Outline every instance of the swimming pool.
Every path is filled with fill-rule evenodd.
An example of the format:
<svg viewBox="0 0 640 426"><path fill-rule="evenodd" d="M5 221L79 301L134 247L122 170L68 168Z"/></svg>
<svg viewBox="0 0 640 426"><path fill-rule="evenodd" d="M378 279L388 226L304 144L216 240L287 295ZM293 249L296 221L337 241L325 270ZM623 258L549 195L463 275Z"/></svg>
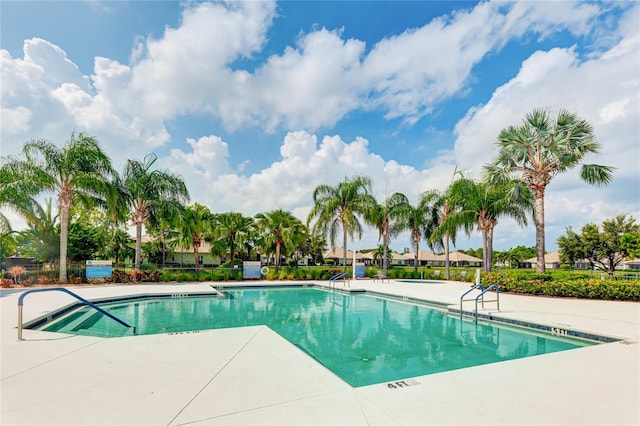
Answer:
<svg viewBox="0 0 640 426"><path fill-rule="evenodd" d="M352 386L358 386L397 381L417 376L582 347L592 343L521 330L488 322L467 320L438 308L364 294L346 294L311 288L251 288L225 291L225 297L208 296L159 299L155 298L103 304L103 308L137 328L137 335L260 325L266 325L324 365ZM131 331L101 314L83 307L47 326L44 330L76 334L110 337L130 335Z"/></svg>

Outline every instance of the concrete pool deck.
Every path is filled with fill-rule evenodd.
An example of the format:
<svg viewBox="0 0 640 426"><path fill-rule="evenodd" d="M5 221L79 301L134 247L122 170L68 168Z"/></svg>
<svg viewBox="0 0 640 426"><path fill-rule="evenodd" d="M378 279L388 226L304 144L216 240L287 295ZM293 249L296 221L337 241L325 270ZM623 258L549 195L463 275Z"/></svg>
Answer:
<svg viewBox="0 0 640 426"><path fill-rule="evenodd" d="M500 317L618 338L622 341L425 376L415 377L411 386L392 388L384 384L353 388L266 326L104 339L24 330L25 341L17 342L17 293L1 292L0 425L206 425L489 425L640 425L640 303L538 297L501 294L499 312L495 312L495 304L487 304L485 313ZM470 288L468 283L447 282L441 284L352 281L350 287L457 306L461 294ZM214 292L210 285L235 286L231 283L135 285L70 288L84 298L94 299L124 295L160 293ZM73 301L67 294L52 292L28 295L23 306L25 323ZM465 302L465 310L473 310L473 302ZM269 282L264 285L291 284Z"/></svg>

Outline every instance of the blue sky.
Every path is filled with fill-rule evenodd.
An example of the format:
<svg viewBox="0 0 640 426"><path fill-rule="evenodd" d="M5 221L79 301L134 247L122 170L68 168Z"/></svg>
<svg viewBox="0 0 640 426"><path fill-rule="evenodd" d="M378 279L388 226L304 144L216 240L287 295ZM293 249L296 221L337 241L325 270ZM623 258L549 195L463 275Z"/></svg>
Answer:
<svg viewBox="0 0 640 426"><path fill-rule="evenodd" d="M500 129L518 122L535 107L568 108L590 121L603 148L601 155L586 160L617 167L614 183L606 188L588 187L572 172L555 178L547 193L547 249L555 250L555 239L571 224L574 229L624 213L640 218L639 29L640 11L638 2L582 2L308 1L216 3L202 2L1 1L2 100L2 156L17 154L23 142L35 136L63 144L73 129L96 135L119 168L127 158L140 158L155 151L162 166L184 176L194 200L207 205L214 211L238 211L248 215L277 208L289 209L304 220L310 208L312 188L322 183L334 184L345 177L360 173L372 177L377 200L398 190L415 202L424 190L446 188L456 167L480 178L482 166L495 155L493 142ZM533 224L522 229L504 218L496 228L495 249L535 244ZM371 230L350 246L359 248L377 245L377 233ZM479 234L458 238L457 248L480 247ZM400 236L390 244L397 250L410 246L408 236Z"/></svg>

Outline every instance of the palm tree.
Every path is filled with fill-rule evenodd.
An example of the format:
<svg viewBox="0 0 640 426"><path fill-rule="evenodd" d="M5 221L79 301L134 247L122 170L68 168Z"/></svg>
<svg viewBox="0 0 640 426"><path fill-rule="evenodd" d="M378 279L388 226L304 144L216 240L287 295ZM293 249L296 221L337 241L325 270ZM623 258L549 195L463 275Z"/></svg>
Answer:
<svg viewBox="0 0 640 426"><path fill-rule="evenodd" d="M194 205L185 207L183 213L181 230L184 234L184 242L193 247L195 270L198 274L199 266L199 250L207 232L210 230L214 219L214 215L210 211L208 207L195 203ZM166 232L163 228L162 232Z"/></svg>
<svg viewBox="0 0 640 426"><path fill-rule="evenodd" d="M114 192L113 182L116 174L112 167L110 158L103 152L97 139L81 133L72 133L69 141L61 148L45 140L32 140L26 143L23 148L22 157L10 157L0 170L0 188L14 200L8 200L9 204L18 205L24 200L34 198L44 192L54 192L57 196L60 215L60 262L59 283L67 283L67 253L69 218L69 210L76 201L104 204Z"/></svg>
<svg viewBox="0 0 640 426"><path fill-rule="evenodd" d="M0 213L0 271L5 269L5 262L4 264L6 258L13 255L17 244L16 243L15 235L18 232L13 230L9 221L5 216Z"/></svg>
<svg viewBox="0 0 640 426"><path fill-rule="evenodd" d="M324 184L316 187L313 194L314 205L307 219L307 227L312 219L317 219L313 229L313 234L329 235L331 245L335 248L335 240L338 230L342 230L343 242L343 267L346 268L347 242L347 236L352 237L357 232L359 239L362 235L362 226L357 216L367 214L376 203L375 199L369 194L371 187L371 179L364 176L356 176L351 179L346 178L336 186L332 186Z"/></svg>
<svg viewBox="0 0 640 426"><path fill-rule="evenodd" d="M391 253L381 244L369 253L373 256L372 257L373 263L376 264L380 261L380 265L386 264L391 257ZM385 275L386 277L386 272Z"/></svg>
<svg viewBox="0 0 640 426"><path fill-rule="evenodd" d="M40 261L50 263L60 256L59 250L60 244L60 232L59 215L54 212L51 199L47 199L44 206L38 203L32 205L32 210L26 217L27 228L19 232L21 245L29 246L24 248L23 253L36 258Z"/></svg>
<svg viewBox="0 0 640 426"><path fill-rule="evenodd" d="M378 229L379 233L379 237L382 237L382 246L383 250L382 257L382 268L384 276L387 276L388 264L388 257L387 255L390 239L398 235L403 229L397 224L404 211L410 207L409 201L405 195L401 193L394 193L390 197L386 198L383 204L376 204L366 213L365 218L367 222Z"/></svg>
<svg viewBox="0 0 640 426"><path fill-rule="evenodd" d="M115 259L114 264L117 267L121 258L124 260L129 257L133 254L130 244L134 243L134 241L126 231L122 229L115 228L111 236L110 241L110 252L112 252Z"/></svg>
<svg viewBox="0 0 640 426"><path fill-rule="evenodd" d="M433 249L433 245L430 241L430 238L438 224L437 220L428 214L429 212L425 205L421 203L415 207L409 204L399 212L398 222L397 225L400 232L408 230L411 234L411 238L414 246L414 271L418 271L419 255L419 242L424 237L427 241L429 247Z"/></svg>
<svg viewBox="0 0 640 426"><path fill-rule="evenodd" d="M148 223L153 227L157 227L161 219L177 215L181 212L183 204L189 200L189 193L181 177L165 171L151 169L157 158L154 153L146 156L142 162L137 160L128 160L124 168L122 181L127 194L127 203L130 207L131 219L136 228L135 268L140 269L141 254L142 226Z"/></svg>
<svg viewBox="0 0 640 426"><path fill-rule="evenodd" d="M476 225L482 235L483 247L483 258L484 270L487 272L491 271L493 247L493 233L499 217L505 216L513 218L520 226L527 226L527 218L533 211L533 196L522 181L512 181L502 184L493 184L486 182L479 182L464 176L452 183L450 188L451 196L451 201L457 208L451 219L460 222L465 222L471 225Z"/></svg>
<svg viewBox="0 0 640 426"><path fill-rule="evenodd" d="M296 245L305 240L305 228L302 222L290 212L278 209L265 213L260 213L255 216L256 224L262 245L266 248L275 246L275 269L278 270L280 266L281 256L281 248L285 247L289 251L293 251Z"/></svg>
<svg viewBox="0 0 640 426"><path fill-rule="evenodd" d="M468 226L468 224L453 216L455 209L451 202L451 192L449 187L444 193L437 190L430 190L423 193L419 202L419 209L423 210L427 212L427 223L436 225L427 241L432 249L444 249L445 261L445 278L450 279L450 263L449 256L450 250L449 245L450 241L455 244L457 230L462 227Z"/></svg>
<svg viewBox="0 0 640 426"><path fill-rule="evenodd" d="M212 254L224 255L228 250L230 254L230 268L234 268L236 250L236 246L242 246L244 237L249 234L254 224L253 218L243 216L241 213L229 212L215 215L213 226L209 239L211 240L212 250Z"/></svg>
<svg viewBox="0 0 640 426"><path fill-rule="evenodd" d="M509 126L500 132L496 144L499 148L499 153L492 163L485 166L485 172L487 179L493 182L506 182L513 173L522 177L529 189L533 192L535 200L535 213L537 268L538 273L545 273L544 253L545 249L545 237L544 198L546 187L555 176L579 165L587 154L599 152L600 146L596 139L591 124L566 110L560 110L555 120L551 119L549 110L538 108L527 114L521 127ZM580 178L589 184L600 185L609 183L612 179L614 168L595 164L582 164Z"/></svg>

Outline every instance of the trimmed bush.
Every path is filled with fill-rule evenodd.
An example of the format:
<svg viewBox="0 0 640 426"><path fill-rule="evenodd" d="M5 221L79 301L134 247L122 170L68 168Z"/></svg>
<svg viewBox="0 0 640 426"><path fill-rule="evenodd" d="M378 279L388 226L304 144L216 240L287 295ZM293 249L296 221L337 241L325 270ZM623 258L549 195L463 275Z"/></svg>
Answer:
<svg viewBox="0 0 640 426"><path fill-rule="evenodd" d="M611 300L625 300L640 301L640 281L623 281L579 278L570 280L557 280L550 275L538 276L534 279L520 279L515 276L507 276L495 273L483 273L482 281L485 286L497 284L501 292L507 292L537 295L544 295L558 297L569 297Z"/></svg>

